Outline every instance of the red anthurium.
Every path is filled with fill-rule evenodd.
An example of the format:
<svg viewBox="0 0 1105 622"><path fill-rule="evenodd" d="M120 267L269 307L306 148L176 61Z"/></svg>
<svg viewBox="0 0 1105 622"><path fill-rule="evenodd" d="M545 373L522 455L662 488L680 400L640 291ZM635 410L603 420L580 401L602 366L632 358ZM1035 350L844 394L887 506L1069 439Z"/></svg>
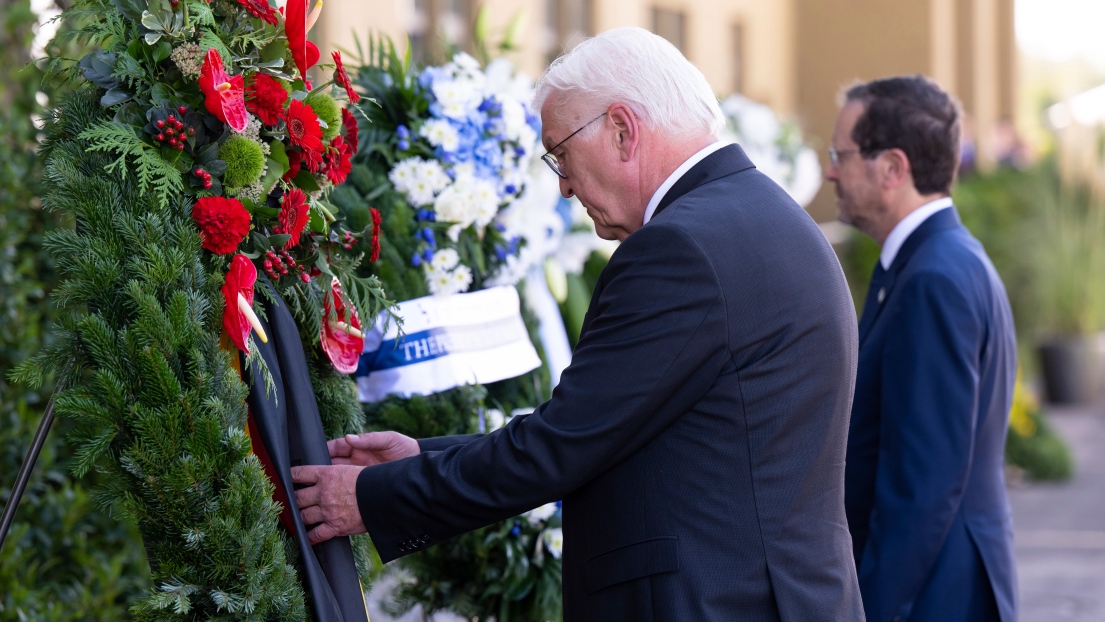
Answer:
<svg viewBox="0 0 1105 622"><path fill-rule="evenodd" d="M289 0L285 10L285 31L293 58L302 78L306 82L307 78L306 74L309 69L317 63L320 57L320 53L316 45L307 40L307 33L309 29L307 8L309 0ZM321 7L316 7L315 14L319 11Z"/></svg>
<svg viewBox="0 0 1105 622"><path fill-rule="evenodd" d="M205 96L205 106L207 110L239 132L245 130L248 120L244 94L244 80L242 75L230 76L225 72L222 59L217 50L211 47L208 51L202 66L199 85Z"/></svg>
<svg viewBox="0 0 1105 622"><path fill-rule="evenodd" d="M343 300L341 285L337 278L333 278L331 284L333 296L324 297L324 313L321 332L321 345L336 370L345 374L350 374L357 370L359 358L364 348L364 338L358 316L352 305L347 306Z"/></svg>
<svg viewBox="0 0 1105 622"><path fill-rule="evenodd" d="M256 269L251 261L243 255L237 253L232 260L221 291L224 297L223 326L232 342L242 351L249 355L247 341L251 328L256 330L261 341L267 343L267 337L251 306L254 298L254 286L257 276Z"/></svg>

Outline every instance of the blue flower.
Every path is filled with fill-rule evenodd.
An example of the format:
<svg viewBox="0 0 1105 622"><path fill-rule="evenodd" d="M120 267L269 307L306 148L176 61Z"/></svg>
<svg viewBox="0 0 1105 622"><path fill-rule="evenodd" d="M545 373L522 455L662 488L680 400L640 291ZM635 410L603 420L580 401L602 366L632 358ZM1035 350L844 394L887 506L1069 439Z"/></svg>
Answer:
<svg viewBox="0 0 1105 622"><path fill-rule="evenodd" d="M399 139L397 146L399 150L404 151L409 149L410 145L408 141L404 139Z"/></svg>
<svg viewBox="0 0 1105 622"><path fill-rule="evenodd" d="M409 138L410 134L409 129L404 125L399 125L396 129L396 133L401 139L405 139Z"/></svg>
<svg viewBox="0 0 1105 622"><path fill-rule="evenodd" d="M496 221L494 224L495 229L500 232L504 232L506 229L505 225L503 223Z"/></svg>
<svg viewBox="0 0 1105 622"><path fill-rule="evenodd" d="M434 253L433 249L428 248L423 251L423 257L424 261L428 263L432 262L433 257Z"/></svg>
<svg viewBox="0 0 1105 622"><path fill-rule="evenodd" d="M420 266L422 262L422 258L420 254L416 252L412 257L411 264L414 268Z"/></svg>
<svg viewBox="0 0 1105 622"><path fill-rule="evenodd" d="M436 249L436 241L433 229L428 228L422 229L422 236L432 249Z"/></svg>
<svg viewBox="0 0 1105 622"><path fill-rule="evenodd" d="M500 262L503 262L507 259L508 255L507 251L502 246L497 244L495 247L495 255Z"/></svg>
<svg viewBox="0 0 1105 622"><path fill-rule="evenodd" d="M416 221L421 222L431 222L435 221L435 214L432 210L424 209L419 209L415 215Z"/></svg>
<svg viewBox="0 0 1105 622"><path fill-rule="evenodd" d="M527 154L527 150L519 145L514 148L514 153L516 158L523 158Z"/></svg>
<svg viewBox="0 0 1105 622"><path fill-rule="evenodd" d="M520 524L516 521L513 527L511 528L510 533L513 536L519 536L521 531Z"/></svg>
<svg viewBox="0 0 1105 622"><path fill-rule="evenodd" d="M507 194L514 194L517 190L516 186L513 184L507 184L504 188L504 192Z"/></svg>
<svg viewBox="0 0 1105 622"><path fill-rule="evenodd" d="M492 96L483 100L478 108L479 111L494 116L500 115L502 107L500 103Z"/></svg>

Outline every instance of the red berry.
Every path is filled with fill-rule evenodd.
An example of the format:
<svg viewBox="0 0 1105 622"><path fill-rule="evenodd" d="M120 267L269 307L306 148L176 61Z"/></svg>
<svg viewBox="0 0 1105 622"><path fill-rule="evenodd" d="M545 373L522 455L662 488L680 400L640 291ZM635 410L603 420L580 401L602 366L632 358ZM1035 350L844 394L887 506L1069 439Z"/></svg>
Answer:
<svg viewBox="0 0 1105 622"><path fill-rule="evenodd" d="M265 271L271 271L273 264L271 260L266 259L263 263Z"/></svg>
<svg viewBox="0 0 1105 622"><path fill-rule="evenodd" d="M182 122L178 121L174 124L175 129L179 131L183 129L184 126Z"/></svg>
<svg viewBox="0 0 1105 622"><path fill-rule="evenodd" d="M309 283L310 281L310 277L306 274L300 274L300 276L301 280L305 283Z"/></svg>
<svg viewBox="0 0 1105 622"><path fill-rule="evenodd" d="M210 189L213 185L211 181L209 180L208 180L203 183L203 187L206 189Z"/></svg>
<svg viewBox="0 0 1105 622"><path fill-rule="evenodd" d="M177 120L176 119L174 115L170 114L169 116L168 114L167 120L169 123L173 123Z"/></svg>
<svg viewBox="0 0 1105 622"><path fill-rule="evenodd" d="M197 167L192 173L198 177L202 177L202 176L204 172L202 168L201 167Z"/></svg>
<svg viewBox="0 0 1105 622"><path fill-rule="evenodd" d="M165 121L159 119L156 123L156 127L160 129L165 127Z"/></svg>
<svg viewBox="0 0 1105 622"><path fill-rule="evenodd" d="M185 150L184 149L185 145L181 142L176 145L176 149L179 151Z"/></svg>
<svg viewBox="0 0 1105 622"><path fill-rule="evenodd" d="M187 130L187 134L190 136L194 136L195 132L194 128L190 127Z"/></svg>
<svg viewBox="0 0 1105 622"><path fill-rule="evenodd" d="M159 133L155 137L157 141L162 142L165 140L165 136L163 133Z"/></svg>
<svg viewBox="0 0 1105 622"><path fill-rule="evenodd" d="M205 171L204 171L202 176L205 180L209 180L211 179L211 175L209 172Z"/></svg>
<svg viewBox="0 0 1105 622"><path fill-rule="evenodd" d="M187 107L183 105L180 105L177 110L181 115L185 115L187 112Z"/></svg>

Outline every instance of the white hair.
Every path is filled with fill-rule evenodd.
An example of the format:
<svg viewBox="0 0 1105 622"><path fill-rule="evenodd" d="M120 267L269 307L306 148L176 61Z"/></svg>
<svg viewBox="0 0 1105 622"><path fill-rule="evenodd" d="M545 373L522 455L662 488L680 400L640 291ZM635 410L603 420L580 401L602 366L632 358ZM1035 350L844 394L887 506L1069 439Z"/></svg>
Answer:
<svg viewBox="0 0 1105 622"><path fill-rule="evenodd" d="M548 98L555 94L557 103L572 101L579 119L563 118L568 114L562 105L549 112L559 122L582 122L581 118L600 114L612 103L624 103L648 125L680 138L703 134L717 136L726 123L717 98L700 70L687 60L675 46L661 37L639 27L625 27L608 31L585 40L553 62L536 85L533 103L534 110L540 111ZM584 134L597 133L597 126L588 129Z"/></svg>

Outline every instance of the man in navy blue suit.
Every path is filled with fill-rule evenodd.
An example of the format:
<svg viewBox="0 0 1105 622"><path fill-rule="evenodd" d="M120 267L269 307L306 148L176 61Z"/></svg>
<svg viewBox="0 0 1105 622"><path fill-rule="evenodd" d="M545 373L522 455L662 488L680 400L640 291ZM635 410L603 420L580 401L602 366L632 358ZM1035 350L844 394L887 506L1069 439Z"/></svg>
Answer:
<svg viewBox="0 0 1105 622"><path fill-rule="evenodd" d="M844 511L844 456L857 353L855 310L834 253L815 223L781 188L757 170L740 147L717 141L724 121L717 100L702 74L667 41L640 28L624 28L584 41L550 67L536 93L547 162L566 197L578 196L604 238L622 240L600 277L571 363L549 401L490 435L413 440L390 432L332 440L334 465L294 468L295 481L309 485L295 493L312 541L368 530L384 562L562 498L564 619L569 622L643 621L862 622L863 614Z"/></svg>
<svg viewBox="0 0 1105 622"><path fill-rule="evenodd" d="M859 324L860 351L846 462L846 510L865 610L870 621L959 622L1015 621L1016 585L1012 546L1012 522L1003 479L1003 453L1016 369L1014 326L1004 287L985 251L960 222L949 195L958 159L960 120L957 104L930 80L919 76L877 80L848 90L833 133L828 178L835 183L840 219L872 237L882 247Z"/></svg>

